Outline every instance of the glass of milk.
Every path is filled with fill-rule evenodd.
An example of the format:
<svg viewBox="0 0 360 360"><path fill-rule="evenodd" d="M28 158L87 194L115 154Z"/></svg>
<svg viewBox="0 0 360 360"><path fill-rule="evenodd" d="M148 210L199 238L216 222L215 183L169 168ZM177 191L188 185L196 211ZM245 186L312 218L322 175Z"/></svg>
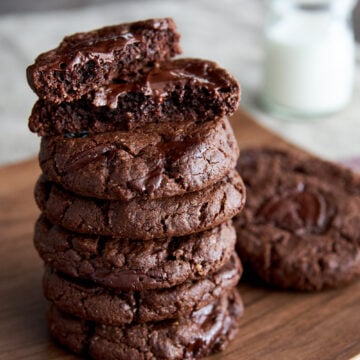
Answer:
<svg viewBox="0 0 360 360"><path fill-rule="evenodd" d="M266 51L262 97L262 102L267 110L289 117L313 117L327 115L338 111L345 107L351 99L353 90L355 59L355 41L350 19L351 12L356 1L352 0L320 0L316 1L286 0L272 0L270 4L268 24L265 31Z"/></svg>

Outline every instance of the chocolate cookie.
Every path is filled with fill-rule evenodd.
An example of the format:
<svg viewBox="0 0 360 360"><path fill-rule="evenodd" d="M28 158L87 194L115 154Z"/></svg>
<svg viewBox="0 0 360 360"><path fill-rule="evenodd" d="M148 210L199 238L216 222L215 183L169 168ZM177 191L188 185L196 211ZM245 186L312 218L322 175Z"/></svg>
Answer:
<svg viewBox="0 0 360 360"><path fill-rule="evenodd" d="M27 68L27 77L29 85L40 98L56 103L78 99L90 91L110 82L114 78L128 81L138 76L155 62L167 60L180 53L179 38L174 21L169 18L163 19L154 19L111 26L84 33L79 33L65 37L57 48L42 54L37 57L34 64Z"/></svg>
<svg viewBox="0 0 360 360"><path fill-rule="evenodd" d="M142 199L134 199L129 202L110 200L102 200L77 196L67 191L57 184L47 181L44 176L40 177L35 190L35 197L38 205L46 217L54 223L76 232L120 237L132 239L150 240L155 238L181 236L199 232L212 228L233 217L241 211L245 202L245 188L241 179L237 172L233 170L224 178L213 186L197 192L187 193L181 196L177 196L152 200Z"/></svg>
<svg viewBox="0 0 360 360"><path fill-rule="evenodd" d="M243 311L241 299L235 290L216 301L192 313L187 317L182 317L177 320L166 320L161 322L132 325L124 325L116 327L107 325L99 325L95 323L79 319L62 313L53 305L49 308L48 317L50 332L57 341L74 352L88 356L94 359L108 360L113 359L121 360L166 359L192 359L199 358L224 349L228 342L234 338L237 332L238 321Z"/></svg>
<svg viewBox="0 0 360 360"><path fill-rule="evenodd" d="M360 276L360 176L340 166L312 157L270 148L244 150L238 164L238 169L242 175L247 188L248 198L245 211L235 219L238 234L237 247L241 259L245 261L249 271L254 273L269 284L284 288L304 290L319 290L325 288L333 288L346 284Z"/></svg>
<svg viewBox="0 0 360 360"><path fill-rule="evenodd" d="M140 79L132 83L114 82L89 93L83 96L80 100L69 103L64 102L58 105L41 100L35 104L29 119L30 130L42 136L61 134L80 134L84 132L93 133L124 130L130 130L148 123L175 122L186 121L203 122L230 115L237 109L240 96L239 84L227 71L221 68L215 63L210 61L197 59L181 59L167 62L152 69Z"/></svg>
<svg viewBox="0 0 360 360"><path fill-rule="evenodd" d="M62 136L46 137L42 138L41 147L39 158L41 167L44 173L49 180L60 183L64 187L73 192L82 195L105 199L116 199L128 201L137 196L152 198L156 198L172 196L203 189L217 182L234 168L239 152L236 139L226 117L217 121L213 121L202 124L195 124L194 122L150 124L130 132L116 132L91 135L78 138L67 138Z"/></svg>
<svg viewBox="0 0 360 360"><path fill-rule="evenodd" d="M63 276L47 268L43 279L44 293L46 298L53 303L62 311L84 319L111 325L118 325L126 323L157 321L182 317L207 305L216 301L221 295L226 293L236 286L240 278L242 269L238 258L234 252L231 260L217 272L195 281L189 280L180 285L168 289L152 290L140 292L124 292L118 291L114 292L106 288Z"/></svg>
<svg viewBox="0 0 360 360"><path fill-rule="evenodd" d="M205 232L177 238L166 238L147 241L137 241L133 240L76 234L54 225L41 216L36 225L34 242L37 250L45 263L63 273L75 278L90 280L100 285L121 290L141 290L172 287L189 279L194 279L206 276L222 267L229 259L235 246L236 235L231 220Z"/></svg>

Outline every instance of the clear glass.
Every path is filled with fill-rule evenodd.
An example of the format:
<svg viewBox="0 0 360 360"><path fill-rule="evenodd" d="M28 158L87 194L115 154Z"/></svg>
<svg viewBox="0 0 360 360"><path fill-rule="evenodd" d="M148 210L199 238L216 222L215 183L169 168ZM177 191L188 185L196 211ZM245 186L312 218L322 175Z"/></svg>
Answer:
<svg viewBox="0 0 360 360"><path fill-rule="evenodd" d="M320 0L316 1L294 0L274 0L269 2L268 20L265 30L266 55L265 59L263 85L261 98L263 106L269 111L282 115L287 118L294 117L315 117L327 115L338 111L345 107L351 100L353 91L355 60L355 42L350 16L352 9L355 4L353 0Z"/></svg>

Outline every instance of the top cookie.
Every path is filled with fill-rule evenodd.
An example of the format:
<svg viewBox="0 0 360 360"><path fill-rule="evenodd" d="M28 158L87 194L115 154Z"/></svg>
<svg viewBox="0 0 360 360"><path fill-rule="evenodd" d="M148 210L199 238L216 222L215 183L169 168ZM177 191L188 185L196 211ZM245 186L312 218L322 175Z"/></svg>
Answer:
<svg viewBox="0 0 360 360"><path fill-rule="evenodd" d="M29 119L29 126L30 130L42 136L60 134L98 133L122 130L129 130L143 126L149 123L191 121L199 123L230 115L237 109L240 97L240 87L237 81L230 73L213 62L207 60L186 58L165 62L153 68L136 81L130 82L114 82L103 86L85 95L79 100L70 103L64 102L58 105L41 100L35 104Z"/></svg>
<svg viewBox="0 0 360 360"><path fill-rule="evenodd" d="M170 18L154 19L105 27L100 29L65 37L57 48L39 55L36 59L34 64L28 67L27 72L28 83L35 93L41 98L51 102L58 103L65 101L72 101L79 98L90 91L110 82L114 78L128 81L136 77L154 63L161 62L181 53L179 42L180 37L176 30L175 22Z"/></svg>
<svg viewBox="0 0 360 360"><path fill-rule="evenodd" d="M238 168L245 182L248 194L247 205L243 213L238 216L235 223L238 234L237 247L241 258L247 261L248 267L268 283L279 287L306 290L315 290L341 286L360 276L360 176L344 168L317 158L270 148L244 150L238 164Z"/></svg>

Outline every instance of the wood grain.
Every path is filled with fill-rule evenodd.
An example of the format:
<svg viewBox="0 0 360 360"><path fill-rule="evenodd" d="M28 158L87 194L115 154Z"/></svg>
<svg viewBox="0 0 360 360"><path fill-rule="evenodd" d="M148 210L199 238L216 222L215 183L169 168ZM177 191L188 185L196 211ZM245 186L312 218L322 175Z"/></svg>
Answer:
<svg viewBox="0 0 360 360"><path fill-rule="evenodd" d="M242 359L336 360L349 359L360 353L360 281L350 286L340 290L309 294L277 291L241 284L239 288L245 303L245 314L240 323L239 335L226 351L212 357L211 359L237 360ZM33 224L39 213L33 199L33 186L40 172L36 159L0 169L0 360L40 360L44 359L53 360L78 359L54 344L49 337L44 314L46 303L42 296L41 287L42 264L32 245ZM239 112L232 120L235 132L241 146L264 144L292 147L281 139L258 125L244 112Z"/></svg>

